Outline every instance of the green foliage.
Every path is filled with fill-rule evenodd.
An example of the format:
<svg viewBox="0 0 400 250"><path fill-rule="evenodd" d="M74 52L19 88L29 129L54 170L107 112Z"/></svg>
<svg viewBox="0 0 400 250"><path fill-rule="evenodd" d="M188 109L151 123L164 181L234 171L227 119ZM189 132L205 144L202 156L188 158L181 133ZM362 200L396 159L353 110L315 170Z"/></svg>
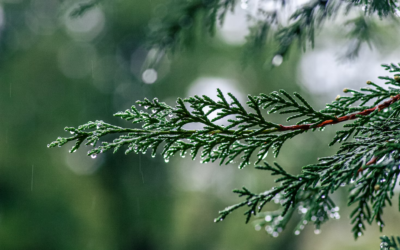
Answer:
<svg viewBox="0 0 400 250"><path fill-rule="evenodd" d="M373 43L377 43L375 16L381 19L395 17L395 13L399 11L398 2L393 0L315 0L300 7L286 20L282 20L280 12L289 4L282 0L279 8L272 10L266 10L257 5L256 14L248 13L249 27L249 34L246 38L247 43L244 53L245 60L265 50L267 45L276 44L272 48L274 55L287 56L292 46L296 44L305 51L308 46L314 47L316 34L322 27L326 20L333 19L343 8L346 15L352 10L363 9L359 17L348 20L345 25L351 27L346 35L350 40L347 52L341 57L352 59L357 56L362 45L366 42L371 49ZM199 34L198 30L201 29L201 38L206 34L214 35L218 26L222 26L226 15L229 11L234 12L238 1L234 0L199 0L189 1L171 0L159 7L173 10L160 12L153 20L149 26L148 35L148 46L157 53L151 59L150 65L157 63L166 53L186 48L195 41ZM99 4L102 0L93 0L80 5L69 14L74 17L78 17ZM246 0L245 6L249 5Z"/></svg>
<svg viewBox="0 0 400 250"><path fill-rule="evenodd" d="M70 14L71 17L79 17L81 16L91 9L98 5L102 0L94 0L87 2L79 4L79 5L77 8L73 9L71 13Z"/></svg>
<svg viewBox="0 0 400 250"><path fill-rule="evenodd" d="M400 237L397 237L397 241L399 244L399 246L396 242L396 240L393 236L390 238L386 236L382 236L381 239L381 250L399 250L400 248Z"/></svg>
<svg viewBox="0 0 400 250"><path fill-rule="evenodd" d="M351 42L346 53L345 52L344 58L355 59L353 58L357 57L361 48L364 43L367 43L370 48L372 48L372 44L377 43L377 39L375 34L377 34L377 28L375 23L369 19L362 15L358 17L350 20L344 24L351 29L348 35Z"/></svg>
<svg viewBox="0 0 400 250"><path fill-rule="evenodd" d="M136 124L141 124L142 128L125 128L106 123L102 121L89 122L76 128L70 127L64 128L73 136L58 139L47 146L49 147L62 146L71 141L76 141L70 152L75 152L82 143L95 147L87 153L93 157L111 149L115 152L124 146L128 147L124 153L144 153L150 149L154 158L158 149L162 147L162 154L167 162L172 155L178 154L183 157L189 151L193 161L198 154L204 163L218 161L228 164L240 157L239 169L252 162L252 154L256 155L255 164L260 163L271 149L276 158L286 141L300 134L330 125L351 120L356 120L343 126L348 129L339 131L331 143L343 143L338 151L334 156L320 158L318 163L304 166L301 174L293 175L285 171L278 163L256 166L257 169L268 171L279 177L276 181L277 185L271 189L261 193L254 193L244 187L234 191L241 197L246 197L244 201L220 211L220 215L215 221L221 221L238 208L247 207L246 223L253 217L266 219L256 222L257 226L266 226L269 233L276 236L284 229L297 209L301 215L294 234L299 234L306 224L312 223L318 233L322 224L332 218L339 219L338 209L330 195L340 188L349 187L348 205L354 207L351 215L352 231L355 239L363 234L367 224L377 223L381 230L385 224L382 217L384 207L391 204L400 171L399 165L400 159L400 104L399 75L392 77L379 77L387 81L388 88L383 88L370 81L366 82L370 87L357 90L344 89L350 96L338 97L324 109L317 111L298 93L290 95L283 90L266 95L248 96L247 107L243 106L234 95L228 93L228 97L218 90L218 101L205 96L197 96L178 100L175 108L155 99L136 102L143 110L139 110L136 106L114 115ZM286 120L298 119L297 125L287 126L269 121L263 116L264 111L290 116ZM264 206L271 201L280 204L281 208L275 211L261 212ZM117 134L119 136L111 142L103 141L100 145L96 145L103 136ZM391 72L400 73L400 67L394 64L381 66ZM192 124L199 124L203 127L199 129L187 129ZM221 125L221 121L227 122L227 126ZM347 142L351 136L355 139Z"/></svg>
<svg viewBox="0 0 400 250"><path fill-rule="evenodd" d="M298 8L287 20L281 17L282 10L292 3L285 1L277 1L281 6L272 10L264 9L257 4L255 14L249 11L248 16L249 24L249 34L246 38L247 44L245 51L245 57L250 57L256 55L265 50L273 51L274 55L286 56L295 43L304 50L309 46L313 47L315 43L315 36L318 31L328 19L334 19L342 10L346 15L352 10L362 9L362 15L355 19L347 21L347 25L354 24L354 29L350 29L347 36L350 40L349 48L344 57L349 59L356 57L362 44L366 43L370 46L375 41L374 36L375 27L374 18L392 18L398 9L397 1L389 0L362 0L315 0ZM194 1L172 1L168 6L174 10L163 16L156 16L149 31L149 46L158 52L159 56L155 57L155 61L159 61L162 55L169 51L173 51L179 48L184 48L195 40L197 30L205 28L210 35L214 34L218 25L222 25L224 19L228 11L233 11L237 1L233 0L198 0ZM245 8L254 1L244 1Z"/></svg>
<svg viewBox="0 0 400 250"><path fill-rule="evenodd" d="M175 108L156 99L139 101L137 106L114 115L135 124L132 128L119 127L102 121L89 122L78 127L64 128L73 136L57 139L47 147L62 146L69 142L76 142L70 152L75 152L83 143L94 146L87 154L93 157L109 150L115 152L124 146L126 154L133 152L138 153L151 150L153 158L159 151L166 161L176 154L184 157L188 151L193 161L198 155L203 163L219 161L221 165L237 162L240 169L253 162L259 170L269 171L278 177L275 187L259 194L244 187L234 191L244 200L219 212L216 222L222 221L232 212L245 206L246 224L254 216L256 228L266 227L268 233L275 237L284 230L290 220L297 219L298 223L294 232L299 235L307 224L314 224L316 234L327 220L340 218L339 210L331 196L340 188L349 188L348 204L353 210L351 214L352 232L356 239L364 234L367 224L377 223L381 231L384 226L383 209L391 204L400 171L400 133L400 109L398 101L400 97L400 67L394 64L382 66L388 71L396 74L392 77L379 77L387 82L388 88L383 88L368 80L370 87L359 90L344 89L349 96L338 97L323 109L316 111L298 92L291 95L284 90L255 96L248 96L247 106L243 105L229 92L226 96L218 89L217 101L205 96L196 96L184 99L178 99ZM295 43L304 50L314 46L316 34L327 20L335 17L344 6L346 15L353 9L362 9L362 14L344 23L350 28L347 35L352 42L344 57L353 58L357 56L362 45L366 43L371 47L376 43L374 18L393 18L399 9L397 0L315 0L297 9L287 20L281 21L279 9L269 11L259 8L256 15L248 14L251 24L247 38L246 55L254 55L271 45L278 45L273 50L274 55L286 57ZM174 10L156 17L149 27L149 47L158 53L153 59L156 64L165 53L188 47L201 34L214 34L217 26L222 24L228 11L234 11L237 2L233 0L196 0L192 1L171 1ZM350 120L355 120L344 125L344 130L338 131L330 144L341 143L341 147L335 155L318 159L317 163L304 166L301 174L293 175L289 173L277 163L257 165L271 152L277 157L285 142L303 133ZM266 118L265 113L287 115L287 122L297 119L297 123L289 126L273 122ZM381 249L399 249L394 238L383 236ZM80 16L100 1L92 1L80 6L71 15ZM262 211L266 204L273 201L281 206L276 211ZM109 134L117 137L111 141L99 141ZM292 218L297 210L300 214L300 218ZM285 7L286 1L281 1L281 9ZM200 129L191 129L195 123Z"/></svg>

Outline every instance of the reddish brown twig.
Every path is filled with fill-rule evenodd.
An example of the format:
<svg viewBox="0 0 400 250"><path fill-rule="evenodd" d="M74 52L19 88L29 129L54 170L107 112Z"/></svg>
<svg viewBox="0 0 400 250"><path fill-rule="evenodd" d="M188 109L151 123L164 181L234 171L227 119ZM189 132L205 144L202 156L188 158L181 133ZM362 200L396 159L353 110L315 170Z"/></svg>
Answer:
<svg viewBox="0 0 400 250"><path fill-rule="evenodd" d="M375 156L372 158L371 159L371 160L366 163L366 166L373 165L371 164L377 163L375 162L379 159ZM357 172L357 175L365 170L363 167L360 167Z"/></svg>
<svg viewBox="0 0 400 250"><path fill-rule="evenodd" d="M378 109L378 111L380 111L388 107L395 102L399 100L400 100L400 94L398 94L387 101L372 108L356 113L340 117L334 120L327 120L322 122L318 124L306 124L298 125L286 126L280 125L280 127L279 131L296 130L307 130L313 128L318 128L339 123L342 122L355 119L359 116L364 116L368 115L374 111Z"/></svg>

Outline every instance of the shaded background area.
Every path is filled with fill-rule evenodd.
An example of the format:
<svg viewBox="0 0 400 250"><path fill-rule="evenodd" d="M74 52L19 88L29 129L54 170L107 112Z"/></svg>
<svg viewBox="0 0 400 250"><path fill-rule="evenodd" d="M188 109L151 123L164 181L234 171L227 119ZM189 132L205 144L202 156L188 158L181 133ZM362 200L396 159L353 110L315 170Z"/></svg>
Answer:
<svg viewBox="0 0 400 250"><path fill-rule="evenodd" d="M273 185L273 178L249 166L239 171L235 165L202 164L174 156L168 164L160 157L151 158L150 154L125 156L122 152L101 155L94 159L87 157L85 147L70 155L67 148L47 149L46 145L59 136L65 136L64 126L77 126L91 120L101 120L123 126L131 125L111 116L116 112L127 109L138 99L158 97L160 101L173 104L177 97L205 94L216 97L216 88L233 93L243 102L248 94L266 93L283 88L290 92L297 91L308 97L318 109L337 96L343 87L359 88L367 80L375 80L378 75L386 75L378 64L399 61L398 37L389 31L379 50L362 49L360 57L352 62L337 61L345 41L340 36L340 21L319 35L315 50L302 54L294 48L288 61L272 69L263 56L249 60L246 68L242 68L243 44L247 32L245 10L239 8L228 16L225 26L218 31L215 37L198 39L191 48L163 59L155 69L146 69L145 33L152 16L168 10L163 0L141 1L107 1L78 18L71 18L67 14L79 1L36 0L26 1L0 1L0 249L141 249L145 250L190 249L378 249L380 234L376 226L368 228L366 236L355 242L351 236L344 190L334 196L341 209L341 219L324 225L320 234L315 236L312 225L307 226L298 237L293 235L293 228L288 228L277 238L272 237L263 230L257 232L252 224L244 224L245 218L238 211L222 223L215 224L213 220L221 209L240 200L230 190L243 186L260 193ZM305 165L316 161L317 157L333 154L337 148L326 146L337 128L331 127L322 132L304 134L287 144L276 161L296 174ZM400 234L398 207L387 207L385 235ZM391 30L391 23L380 23L382 29ZM275 209L273 203L268 209Z"/></svg>

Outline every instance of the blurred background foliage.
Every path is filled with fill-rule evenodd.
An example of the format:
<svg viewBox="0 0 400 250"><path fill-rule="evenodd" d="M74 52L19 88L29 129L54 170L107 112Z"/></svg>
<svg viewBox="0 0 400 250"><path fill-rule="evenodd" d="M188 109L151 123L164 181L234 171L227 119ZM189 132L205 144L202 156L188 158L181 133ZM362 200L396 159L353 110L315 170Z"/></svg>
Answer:
<svg viewBox="0 0 400 250"><path fill-rule="evenodd" d="M161 157L151 158L150 153L142 155L105 154L92 159L82 150L70 155L66 148L49 150L45 146L62 133L65 126L76 126L90 120L103 120L114 124L127 125L112 116L115 112L127 109L139 99L156 97L171 105L177 97L186 97L194 94L216 96L216 88L233 93L244 102L247 94L267 93L283 88L290 92L297 91L308 97L316 107L321 108L336 97L343 87L360 87L367 80L374 80L383 72L378 65L382 63L399 62L400 50L397 45L400 37L391 23L377 20L374 28L380 31L380 49L359 46L359 57L350 62L340 59L344 42L339 35L343 27L340 18L317 36L316 49L303 54L294 47L288 60L278 67L271 68L263 55L247 59L243 68L244 41L248 31L246 24L246 11L238 7L233 14L228 14L224 27L218 29L214 38L198 35L188 49L165 57L153 69L145 68L150 55L146 51L146 31L152 17L174 10L167 6L164 0L139 1L126 0L106 1L79 17L72 18L68 15L80 1L36 0L2 0L0 7L0 249L122 249L164 250L171 249L375 249L380 247L377 226L369 228L366 235L356 242L352 238L345 199L338 194L336 198L341 208L341 219L325 224L318 236L310 225L297 237L290 227L277 238L272 238L263 230L257 232L252 224L245 225L243 216L238 212L222 223L216 224L212 221L221 209L239 200L230 190L244 186L261 192L272 186L273 178L249 166L241 171L234 165L201 164L197 161L175 157L167 165ZM337 128L331 127L322 132L305 134L284 146L278 162L296 174L304 164L315 162L318 157L333 154L336 148L326 146ZM395 206L386 210L387 227L383 230L386 235L398 234L400 216Z"/></svg>

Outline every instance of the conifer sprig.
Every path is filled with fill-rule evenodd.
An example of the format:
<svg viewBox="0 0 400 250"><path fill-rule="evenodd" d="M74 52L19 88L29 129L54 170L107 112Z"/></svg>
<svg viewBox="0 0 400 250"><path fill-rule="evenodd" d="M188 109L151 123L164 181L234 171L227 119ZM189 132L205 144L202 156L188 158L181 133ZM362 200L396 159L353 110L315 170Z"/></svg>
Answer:
<svg viewBox="0 0 400 250"><path fill-rule="evenodd" d="M392 77L381 77L390 86L386 89L370 81L366 82L370 87L357 90L344 89L350 96L338 97L324 109L317 111L298 93L291 95L283 90L256 96L248 96L247 106L243 106L234 95L228 93L226 97L219 89L216 101L206 96L196 96L178 100L175 108L155 99L136 102L143 110L135 106L114 115L136 124L140 124L142 128L125 128L100 121L89 122L76 128L72 127L64 128L73 136L58 139L47 146L50 147L61 146L71 141L76 142L70 152L75 152L83 143L95 147L87 153L93 157L108 150L118 151L122 146L127 147L125 153L152 151L152 157L157 153L158 148L162 148L162 154L167 162L175 153L184 156L189 151L193 160L198 154L204 163L218 161L228 164L240 157L239 169L251 163L251 155L256 154L255 164L259 163L271 149L276 157L285 142L289 139L311 130L347 121L354 120L354 122L345 124L346 130L338 131L332 143L343 142L337 154L319 159L318 163L305 166L301 174L293 176L276 163L272 166L267 163L256 168L278 176L276 187L261 193L255 193L245 188L233 191L246 199L221 211L216 221L222 221L232 212L242 207L248 208L245 214L247 223L253 217L264 217L265 221L258 223L257 226L267 226L267 231L275 237L284 229L296 209L302 213L294 234L299 234L307 223L313 223L317 233L323 223L332 218L339 218L338 209L330 195L340 188L349 187L348 205L354 207L351 217L352 229L355 238L362 236L368 224L377 223L381 230L384 225L383 210L391 202L400 172L400 104L400 76L396 75ZM265 111L289 116L286 120L298 119L297 125L284 125L272 122L266 118ZM281 205L281 209L270 212L261 212L265 205L272 200ZM394 64L382 66L391 73L400 73L400 67ZM96 145L105 135L118 135L112 142L103 141L100 145ZM201 129L190 129L191 124L201 124ZM353 141L344 142L352 136Z"/></svg>
<svg viewBox="0 0 400 250"><path fill-rule="evenodd" d="M400 250L400 237L393 237L393 236L389 238L388 236L382 236L381 238L381 242L380 249L383 250Z"/></svg>

